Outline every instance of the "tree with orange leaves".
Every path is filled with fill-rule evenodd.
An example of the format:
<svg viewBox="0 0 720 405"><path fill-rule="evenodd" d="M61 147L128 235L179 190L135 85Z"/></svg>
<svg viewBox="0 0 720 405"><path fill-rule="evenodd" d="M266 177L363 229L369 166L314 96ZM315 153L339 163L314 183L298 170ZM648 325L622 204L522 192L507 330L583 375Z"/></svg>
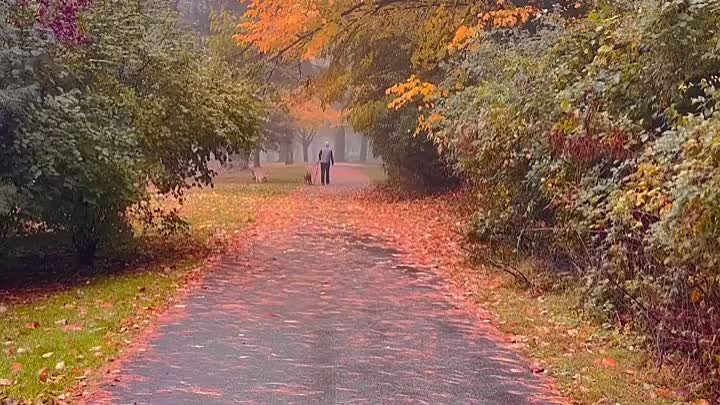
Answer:
<svg viewBox="0 0 720 405"><path fill-rule="evenodd" d="M251 45L271 62L278 65L309 60L321 61L323 68L318 75L301 77L298 81L324 103L341 102L346 106L346 115L356 131L365 134L373 143L375 152L379 154L392 172L420 179L441 179L445 176L439 156L425 136L407 137L419 127L432 128L442 117L424 117L427 108L443 80L442 63L462 48L468 38L480 30L530 25L539 11L565 0L492 0L477 2L460 2L453 0L383 0L365 1L335 0L331 2L315 0L246 0L247 6L244 21L238 25L234 41L243 46ZM387 110L388 105L395 107L412 105L419 108L400 108Z"/></svg>
<svg viewBox="0 0 720 405"><path fill-rule="evenodd" d="M309 162L308 148L316 136L318 129L324 126L339 126L342 122L342 116L341 112L329 106L323 106L317 98L305 98L298 100L293 100L287 103L287 107L289 111L289 116L293 119L295 129L294 136L302 145L304 162Z"/></svg>

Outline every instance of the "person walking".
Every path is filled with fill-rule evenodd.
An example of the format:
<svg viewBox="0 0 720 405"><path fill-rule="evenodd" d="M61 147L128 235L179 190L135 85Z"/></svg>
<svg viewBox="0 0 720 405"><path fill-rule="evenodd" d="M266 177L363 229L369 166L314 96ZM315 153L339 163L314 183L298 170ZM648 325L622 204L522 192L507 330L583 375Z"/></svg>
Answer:
<svg viewBox="0 0 720 405"><path fill-rule="evenodd" d="M324 147L320 149L319 155L319 159L321 170L321 181L322 185L330 185L330 167L334 165L334 159L333 152L330 146L329 142L326 142Z"/></svg>

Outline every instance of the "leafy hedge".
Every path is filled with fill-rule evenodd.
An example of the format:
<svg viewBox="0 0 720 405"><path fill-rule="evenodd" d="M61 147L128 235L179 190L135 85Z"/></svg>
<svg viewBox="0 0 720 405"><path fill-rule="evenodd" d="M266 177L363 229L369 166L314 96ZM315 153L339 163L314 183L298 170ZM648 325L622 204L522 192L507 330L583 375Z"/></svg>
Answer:
<svg viewBox="0 0 720 405"><path fill-rule="evenodd" d="M198 43L191 31L181 24L172 0L155 0L146 2L69 0L43 1L21 0L0 3L0 239L26 231L27 225L42 225L45 229L69 234L82 261L91 263L99 243L128 231L131 212L150 223L163 214L149 207L150 190L178 195L193 184L209 184L214 174L208 166L210 159L226 160L230 153L255 147L261 116L259 103L252 94L254 85L237 78L237 68Z"/></svg>
<svg viewBox="0 0 720 405"><path fill-rule="evenodd" d="M469 234L471 242L511 245L523 253L540 254L572 269L584 282L588 307L645 328L662 356L688 359L703 369L717 395L720 390L720 271L720 114L716 106L720 96L720 3L716 0L641 0L626 2L598 2L585 14L571 19L549 11L522 28L477 30L445 65L442 87L448 93L437 100L432 114L443 118L430 128L428 137L451 157L456 171L476 187L478 205Z"/></svg>

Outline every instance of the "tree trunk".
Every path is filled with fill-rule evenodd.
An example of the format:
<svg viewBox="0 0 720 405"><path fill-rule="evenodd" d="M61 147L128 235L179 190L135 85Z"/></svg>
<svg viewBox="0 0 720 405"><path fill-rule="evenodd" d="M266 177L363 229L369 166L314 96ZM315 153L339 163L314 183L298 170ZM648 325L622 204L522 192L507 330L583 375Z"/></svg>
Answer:
<svg viewBox="0 0 720 405"><path fill-rule="evenodd" d="M253 153L253 166L255 167L259 167L261 166L261 162L260 157L261 157L260 153L261 153L260 149L256 149Z"/></svg>
<svg viewBox="0 0 720 405"><path fill-rule="evenodd" d="M250 152L246 152L242 151L240 155L240 169L245 170L249 168L250 154Z"/></svg>
<svg viewBox="0 0 720 405"><path fill-rule="evenodd" d="M310 162L309 161L308 148L309 150L310 143L303 143L303 161L306 163Z"/></svg>
<svg viewBox="0 0 720 405"><path fill-rule="evenodd" d="M365 162L367 161L368 149L368 139L364 134L361 138L360 160L360 162Z"/></svg>
<svg viewBox="0 0 720 405"><path fill-rule="evenodd" d="M345 161L345 148L346 144L345 139L345 128L346 127L342 126L337 128L335 135L334 155L334 159L339 162Z"/></svg>
<svg viewBox="0 0 720 405"><path fill-rule="evenodd" d="M286 140L286 144L285 148L286 152L285 163L287 165L291 165L294 163L293 154L293 145L292 140L291 138Z"/></svg>
<svg viewBox="0 0 720 405"><path fill-rule="evenodd" d="M288 152L287 150L287 146L286 142L282 141L281 141L279 145L279 149L278 162L283 162L287 161Z"/></svg>

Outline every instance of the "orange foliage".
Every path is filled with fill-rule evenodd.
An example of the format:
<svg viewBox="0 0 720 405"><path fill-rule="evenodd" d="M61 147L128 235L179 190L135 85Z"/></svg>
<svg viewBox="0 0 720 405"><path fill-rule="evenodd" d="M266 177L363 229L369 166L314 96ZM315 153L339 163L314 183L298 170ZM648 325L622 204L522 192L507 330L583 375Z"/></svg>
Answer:
<svg viewBox="0 0 720 405"><path fill-rule="evenodd" d="M480 21L488 28L510 28L522 24L527 23L531 16L535 15L540 11L536 8L531 6L525 6L523 7L496 10L484 13L485 14L480 15Z"/></svg>
<svg viewBox="0 0 720 405"><path fill-rule="evenodd" d="M421 115L418 117L418 121L415 133L416 135L423 132L428 133L432 133L437 125L443 121L444 117L440 114L436 113L433 113L428 116Z"/></svg>
<svg viewBox="0 0 720 405"><path fill-rule="evenodd" d="M527 23L532 15L539 13L539 9L530 6L516 8L495 10L484 13L479 16L479 24L475 27L468 27L462 24L457 30L453 39L448 46L448 51L452 52L462 49L466 44L469 39L476 37L479 29L502 28L508 28Z"/></svg>
<svg viewBox="0 0 720 405"><path fill-rule="evenodd" d="M395 95L396 97L388 104L388 108L397 110L412 102L420 102L418 107L421 111L424 108L433 108L435 100L443 95L438 87L432 83L423 81L414 75L411 75L409 79L403 83L399 83L391 87L386 90L386 95Z"/></svg>
<svg viewBox="0 0 720 405"><path fill-rule="evenodd" d="M421 80L413 74L407 81L394 85L386 90L386 95L395 95L396 97L388 103L388 108L398 110L410 103L417 103L417 107L419 111L431 109L435 106L435 100L445 95L435 84ZM434 126L441 122L444 118L439 114L433 113L428 115L422 114L418 117L418 122L415 133L417 135L422 132L432 132Z"/></svg>
<svg viewBox="0 0 720 405"><path fill-rule="evenodd" d="M320 28L322 23L316 0L246 0L249 4L244 16L248 19L238 26L238 34L234 35L235 42L252 44L261 52L265 53L283 49L290 46L304 34ZM310 45L300 50L301 54L292 55L308 58L315 57L324 44L322 39L329 36L328 29L332 29L331 25L326 24L318 33L307 38Z"/></svg>
<svg viewBox="0 0 720 405"><path fill-rule="evenodd" d="M328 106L323 106L316 98L306 98L302 99L295 99L289 100L285 103L289 111L290 116L294 119L299 126L306 129L316 129L324 125L335 126L342 125L343 117L341 112Z"/></svg>
<svg viewBox="0 0 720 405"><path fill-rule="evenodd" d="M474 28L470 28L462 24L457 30L452 41L448 46L448 51L454 51L460 49L468 40L476 35L476 31Z"/></svg>

